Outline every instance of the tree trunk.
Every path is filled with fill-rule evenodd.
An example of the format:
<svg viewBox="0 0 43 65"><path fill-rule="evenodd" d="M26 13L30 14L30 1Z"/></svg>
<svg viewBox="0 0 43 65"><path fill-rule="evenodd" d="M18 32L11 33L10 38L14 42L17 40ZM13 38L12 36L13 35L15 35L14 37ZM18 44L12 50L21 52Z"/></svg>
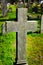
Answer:
<svg viewBox="0 0 43 65"><path fill-rule="evenodd" d="M3 0L1 1L2 5L2 16L7 16L7 0Z"/></svg>

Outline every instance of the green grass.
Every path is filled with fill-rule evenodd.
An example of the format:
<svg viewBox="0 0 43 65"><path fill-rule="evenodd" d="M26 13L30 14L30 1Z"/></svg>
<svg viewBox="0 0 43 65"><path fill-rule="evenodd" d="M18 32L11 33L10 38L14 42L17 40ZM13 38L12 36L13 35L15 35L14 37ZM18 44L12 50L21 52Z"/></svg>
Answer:
<svg viewBox="0 0 43 65"><path fill-rule="evenodd" d="M41 27L41 20L38 20L37 31L40 32L41 30L40 31Z"/></svg>
<svg viewBox="0 0 43 65"><path fill-rule="evenodd" d="M42 62L43 58L42 59L43 55L43 34L39 34L33 33L32 34L28 34L26 38L27 42L26 43L26 57L29 65L43 65L43 60ZM14 60L15 62L16 52L16 45L15 47L16 39L16 33L14 32L13 32L0 36L0 48L1 46L0 50L0 54L1 52L0 57L0 64L3 65L13 65Z"/></svg>
<svg viewBox="0 0 43 65"><path fill-rule="evenodd" d="M33 17L31 18L36 18L39 19L37 17L42 15L38 13L28 13L28 17L30 15Z"/></svg>
<svg viewBox="0 0 43 65"><path fill-rule="evenodd" d="M27 40L26 45L26 57L29 65L43 65L42 58L43 52L42 48L43 50L43 34L42 34L30 33L32 34L28 34L26 40ZM0 65L13 65L14 60L15 62L16 52L16 33L14 32L10 32L10 33L2 35L0 35ZM1 32L1 27L3 23L4 22L0 22L0 30ZM39 25L38 25L40 29L40 22L39 24L40 20L38 20Z"/></svg>
<svg viewBox="0 0 43 65"><path fill-rule="evenodd" d="M14 53L16 52L15 48L16 50L15 46L16 48L15 44L16 38L16 33L13 32L0 36L0 65L12 65L13 62L15 58L16 54Z"/></svg>
<svg viewBox="0 0 43 65"><path fill-rule="evenodd" d="M0 22L0 34L2 31L2 26L4 22Z"/></svg>
<svg viewBox="0 0 43 65"><path fill-rule="evenodd" d="M26 48L26 57L29 65L41 65L39 64L43 65L42 58L42 54L43 56L42 52L43 52L42 48L43 44L43 34L33 34L35 33L27 35L27 39ZM15 37L16 33L12 32L4 35L0 35L0 54L1 52L0 57L0 65L13 65L14 60L15 62L16 52L16 45L15 47L16 39L16 35ZM40 20L36 20L38 21L38 32L40 29ZM0 34L2 29L1 27L4 22L1 22L0 20ZM10 14L10 13L9 12L9 14Z"/></svg>
<svg viewBox="0 0 43 65"><path fill-rule="evenodd" d="M43 65L43 34L29 34L28 36L27 34L27 39L26 48L27 54L27 58L29 65Z"/></svg>
<svg viewBox="0 0 43 65"><path fill-rule="evenodd" d="M14 5L9 6L11 7L7 7L7 9L11 8L12 10L12 12L8 12L7 16L5 17L1 17L2 13L1 9L0 12L0 20L4 20L7 19L5 20L13 19L13 21L16 17L16 6Z"/></svg>
<svg viewBox="0 0 43 65"><path fill-rule="evenodd" d="M26 57L29 65L43 65L43 34L36 34L36 33L28 34L26 40L28 41L26 42ZM15 57L16 57L16 44L15 43L16 43L16 33L15 32L11 32L7 34L2 35L0 34L0 65L13 65L13 62L15 61ZM6 17L8 19L14 17L16 14L14 14L14 12L13 13L8 13L8 17ZM1 33L1 30L2 29L1 26L2 26L3 22L0 22L0 33ZM40 29L40 23L39 22L40 22L40 20L38 20L38 22L39 24L38 24L38 29ZM13 7L13 6L12 6ZM14 10L13 11L14 11ZM13 15L14 14L14 15ZM4 18L5 19L5 18ZM0 19L1 20L1 19Z"/></svg>
<svg viewBox="0 0 43 65"><path fill-rule="evenodd" d="M6 17L1 17L2 14L2 11L0 10L0 20L5 20L6 19L6 20L13 19L14 20L14 18L16 18L16 6L15 5L10 5L9 7L7 7L8 10L10 8L12 9L12 12L8 12L8 13ZM39 16L41 15L41 9L40 10L38 9L38 11L40 11L40 12L37 13L34 13L32 12L32 7L31 7L28 10L29 15L31 15L33 18L37 18L37 17L39 15Z"/></svg>

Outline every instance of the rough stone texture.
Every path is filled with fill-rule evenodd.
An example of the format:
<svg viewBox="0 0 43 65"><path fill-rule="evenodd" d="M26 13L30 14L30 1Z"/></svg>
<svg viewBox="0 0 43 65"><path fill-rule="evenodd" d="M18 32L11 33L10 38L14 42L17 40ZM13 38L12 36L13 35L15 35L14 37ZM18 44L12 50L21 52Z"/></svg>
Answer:
<svg viewBox="0 0 43 65"><path fill-rule="evenodd" d="M31 22L33 21L27 21L27 9L25 8L18 8L18 22L10 21L6 21L7 25L6 27L7 31L3 31L7 33L12 31L17 32L18 32L18 42L17 46L18 44L17 49L17 53L18 51L17 56L17 64L21 64L24 63L22 64L26 63L25 65L27 64L26 58L26 34L27 32L26 31L30 32L28 31L33 31L33 32L37 30L37 22L35 21ZM5 28L4 27L4 29L5 29Z"/></svg>
<svg viewBox="0 0 43 65"><path fill-rule="evenodd" d="M5 22L2 27L2 33L5 34Z"/></svg>
<svg viewBox="0 0 43 65"><path fill-rule="evenodd" d="M2 15L5 16L7 15L7 1L5 0L1 0L2 6Z"/></svg>
<svg viewBox="0 0 43 65"><path fill-rule="evenodd" d="M26 32L30 32L30 31L34 32L37 31L37 21L33 20L35 21L27 21L26 24L25 22Z"/></svg>
<svg viewBox="0 0 43 65"><path fill-rule="evenodd" d="M42 14L41 21L41 33L43 33L43 16Z"/></svg>

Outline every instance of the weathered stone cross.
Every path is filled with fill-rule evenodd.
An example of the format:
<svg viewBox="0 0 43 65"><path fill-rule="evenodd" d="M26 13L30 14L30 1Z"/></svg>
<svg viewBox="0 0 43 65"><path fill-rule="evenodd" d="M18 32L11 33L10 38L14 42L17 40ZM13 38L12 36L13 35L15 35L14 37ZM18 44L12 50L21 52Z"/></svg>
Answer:
<svg viewBox="0 0 43 65"><path fill-rule="evenodd" d="M5 32L5 26L4 28L5 25L3 25L3 33L7 33L6 32L9 33L7 32L13 31L18 32L18 37L17 35L18 39L17 37L18 41L17 45L16 43L17 47L16 46L17 50L16 53L17 51L16 55L17 57L16 64L20 65L18 64L23 65L27 65L26 58L26 32L33 31L31 32L35 32L37 29L37 22L35 21L29 21L28 23L27 18L27 9L25 8L18 8L18 22L15 22L11 21L13 22L7 21L6 23L6 28L7 30Z"/></svg>

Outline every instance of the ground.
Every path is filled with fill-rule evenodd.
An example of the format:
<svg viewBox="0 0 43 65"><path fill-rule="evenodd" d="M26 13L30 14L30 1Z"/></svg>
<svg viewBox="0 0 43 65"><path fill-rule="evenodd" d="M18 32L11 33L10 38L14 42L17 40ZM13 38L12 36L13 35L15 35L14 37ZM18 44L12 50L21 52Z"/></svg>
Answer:
<svg viewBox="0 0 43 65"><path fill-rule="evenodd" d="M10 13L8 10L7 15L8 16L2 17L2 10L0 10L0 20L7 20L12 19L13 21L15 17L16 19L16 6L14 5L12 5L9 7L6 8L9 9L11 8L12 11Z"/></svg>
<svg viewBox="0 0 43 65"><path fill-rule="evenodd" d="M33 33L30 34L31 33L27 34L27 38L25 39L27 39L26 46L26 57L29 65L43 65L43 34L39 34ZM0 53L1 58L0 56L0 61L1 65L13 65L14 60L15 62L16 52L16 46L15 48L16 42L16 33L14 32L13 32L0 36L0 44L1 50L0 48L1 55Z"/></svg>
<svg viewBox="0 0 43 65"><path fill-rule="evenodd" d="M43 49L42 51L43 45L43 41L42 37L43 39L43 34L35 34L31 33L33 34L28 34L27 37L27 41L26 46L27 44L26 50L27 48L27 56L28 64L31 65L43 65Z"/></svg>
<svg viewBox="0 0 43 65"><path fill-rule="evenodd" d="M42 56L43 55L43 34L40 33L29 33L27 34L26 40L28 40L26 41L26 57L29 65L43 65L43 56ZM16 33L15 32L11 32L7 34L2 35L2 25L4 22L3 21L0 21L0 65L13 65L13 62L15 62L15 57L16 57ZM6 18L6 19L9 19L10 18L11 19L11 18L16 18L16 14L14 14L14 12L11 13L9 12L7 17L4 18L0 18L0 20L2 20ZM38 28L37 31L40 31L40 19L36 21L38 21ZM39 14L32 13L33 18L36 15L37 18L37 15L39 15ZM11 7L13 7L12 10L14 7L11 5ZM17 11L14 9L13 11ZM33 14L35 15L33 16ZM30 12L29 13L31 14ZM31 11L31 10L30 10ZM15 12L16 13L16 12Z"/></svg>

